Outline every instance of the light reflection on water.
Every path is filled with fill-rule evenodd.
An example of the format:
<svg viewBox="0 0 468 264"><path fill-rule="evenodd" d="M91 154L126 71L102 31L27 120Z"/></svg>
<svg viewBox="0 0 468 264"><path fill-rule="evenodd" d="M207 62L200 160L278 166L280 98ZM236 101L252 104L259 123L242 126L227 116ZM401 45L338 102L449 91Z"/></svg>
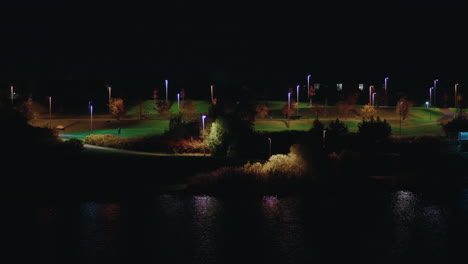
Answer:
<svg viewBox="0 0 468 264"><path fill-rule="evenodd" d="M279 260L283 263L298 263L303 259L304 249L304 225L302 217L301 208L303 207L302 200L291 198L277 198L279 196L271 195L262 197L262 208L263 216L262 227L263 235L271 248L269 252L270 258Z"/></svg>
<svg viewBox="0 0 468 264"><path fill-rule="evenodd" d="M437 263L452 253L450 246L458 243L453 237L466 235L466 228L459 227L468 224L468 190L459 203L462 205L455 215L453 206L426 199L418 193L403 190L384 194L386 198L376 203L377 207L365 207L358 203L339 203L344 196L336 199L336 203L306 204L303 197L270 195L254 198L232 197L228 198L203 195L157 194L146 200L139 199L129 202L71 202L32 204L21 203L15 211L27 217L26 208L32 208L34 213L32 218L24 217L22 223L26 226L28 220L33 218L40 233L38 246L40 260L49 263L72 262L87 263L109 261L117 263L128 253L130 261L137 257L150 263L237 263L249 260L258 263L305 263L304 256L308 255L311 262L324 263L331 254L342 252L366 254L367 263L410 263L421 259L426 263ZM361 210L358 208L379 208L381 213L371 210ZM133 234L128 237L121 235L124 229ZM12 226L12 221L7 221L8 226ZM13 219L11 215L3 220ZM128 210L129 204L134 210ZM346 206L352 207L349 211Z"/></svg>
<svg viewBox="0 0 468 264"><path fill-rule="evenodd" d="M80 240L79 238L80 250L79 255L83 256L84 260L96 260L96 257L111 258L109 259L116 258L120 254L118 246L118 240L121 233L120 220L120 205L116 203L105 203L85 202L80 205Z"/></svg>
<svg viewBox="0 0 468 264"><path fill-rule="evenodd" d="M393 194L392 209L394 221L394 241L392 249L392 254L398 257L409 254L409 252L426 252L425 255L447 253L448 247L448 222L450 211L448 208L444 208L440 205L429 203L419 197L421 196L409 191L399 191Z"/></svg>

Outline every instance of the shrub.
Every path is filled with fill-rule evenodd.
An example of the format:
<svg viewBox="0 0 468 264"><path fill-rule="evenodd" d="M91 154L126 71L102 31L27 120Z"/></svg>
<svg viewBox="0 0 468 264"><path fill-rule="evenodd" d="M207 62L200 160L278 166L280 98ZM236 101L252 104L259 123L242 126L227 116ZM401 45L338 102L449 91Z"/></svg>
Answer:
<svg viewBox="0 0 468 264"><path fill-rule="evenodd" d="M447 137L450 137L451 135L456 134L459 132L464 132L468 131L468 118L464 115L458 115L457 117L450 121L444 124L441 124L444 131Z"/></svg>
<svg viewBox="0 0 468 264"><path fill-rule="evenodd" d="M192 180L191 185L197 187L214 188L211 190L217 190L226 188L231 189L241 188L245 190L254 187L273 185L277 187L301 182L304 180L307 170L307 164L300 154L299 149L297 145L293 145L287 155L281 154L272 155L268 161L263 164L259 162L252 163L248 162L243 167L223 167L211 172L196 175Z"/></svg>
<svg viewBox="0 0 468 264"><path fill-rule="evenodd" d="M169 123L169 130L165 133L169 136L175 138L189 138L194 136L197 137L200 135L199 125L198 121L188 121L188 122L184 120L182 115L178 114L171 117Z"/></svg>
<svg viewBox="0 0 468 264"><path fill-rule="evenodd" d="M341 121L338 118L334 121L330 121L327 128L327 136L332 136L342 134L344 134L348 132L348 128L345 123Z"/></svg>
<svg viewBox="0 0 468 264"><path fill-rule="evenodd" d="M372 116L368 119L370 120L365 120L364 117L362 122L358 124L358 133L361 138L373 142L382 140L388 138L391 134L391 127L384 118L382 122L379 116L375 120Z"/></svg>

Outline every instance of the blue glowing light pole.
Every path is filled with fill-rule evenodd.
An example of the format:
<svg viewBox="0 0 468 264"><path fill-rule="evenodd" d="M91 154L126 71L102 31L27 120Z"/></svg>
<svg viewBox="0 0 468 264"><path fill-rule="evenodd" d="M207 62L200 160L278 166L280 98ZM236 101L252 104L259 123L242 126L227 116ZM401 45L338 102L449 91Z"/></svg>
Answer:
<svg viewBox="0 0 468 264"><path fill-rule="evenodd" d="M385 99L385 104L388 105L387 89L387 84L389 77L385 77L384 82Z"/></svg>
<svg viewBox="0 0 468 264"><path fill-rule="evenodd" d="M178 107L178 113L180 113L180 93L177 93L177 97Z"/></svg>
<svg viewBox="0 0 468 264"><path fill-rule="evenodd" d="M89 133L92 133L93 127L92 128L93 120L93 105L91 101L89 101L90 114L90 118L91 130L90 128L91 132Z"/></svg>
<svg viewBox="0 0 468 264"><path fill-rule="evenodd" d="M168 100L168 81L166 78L165 82L166 94L166 103Z"/></svg>
<svg viewBox="0 0 468 264"><path fill-rule="evenodd" d="M202 125L203 141L203 155L205 156L206 151L205 150L205 118L207 117L206 115L202 115Z"/></svg>
<svg viewBox="0 0 468 264"><path fill-rule="evenodd" d="M430 94L429 103L430 107L432 107L433 106L432 101L432 91L434 88L435 87L430 87L429 90L429 96Z"/></svg>
<svg viewBox="0 0 468 264"><path fill-rule="evenodd" d="M375 103L375 96L376 92L373 92L372 95L372 104L374 107Z"/></svg>
<svg viewBox="0 0 468 264"><path fill-rule="evenodd" d="M290 102L291 92L288 92L288 118L289 120L290 112L290 104L291 106Z"/></svg>

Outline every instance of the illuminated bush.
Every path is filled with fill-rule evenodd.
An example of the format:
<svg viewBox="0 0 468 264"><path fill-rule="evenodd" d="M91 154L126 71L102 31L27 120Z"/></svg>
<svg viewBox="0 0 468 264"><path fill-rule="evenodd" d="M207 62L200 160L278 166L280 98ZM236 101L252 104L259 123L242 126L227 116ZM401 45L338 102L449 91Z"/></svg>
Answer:
<svg viewBox="0 0 468 264"><path fill-rule="evenodd" d="M259 162L253 163L248 162L243 167L224 167L208 173L200 174L193 178L192 186L202 187L207 187L211 186L216 188L220 187L224 187L228 188L233 187L252 188L252 186L261 186L274 184L278 186L298 183L304 180L307 172L307 165L305 161L299 153L299 146L293 145L290 150L292 151L286 155L282 154L272 155L268 161L263 164Z"/></svg>

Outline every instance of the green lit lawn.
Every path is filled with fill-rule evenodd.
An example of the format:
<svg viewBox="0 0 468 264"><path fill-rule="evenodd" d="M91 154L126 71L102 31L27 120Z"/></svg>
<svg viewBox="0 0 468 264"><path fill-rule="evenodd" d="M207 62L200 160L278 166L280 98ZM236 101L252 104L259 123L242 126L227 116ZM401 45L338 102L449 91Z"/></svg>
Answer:
<svg viewBox="0 0 468 264"><path fill-rule="evenodd" d="M283 117L280 110L284 105L285 101L269 101L267 104L274 119L257 120L254 124L254 129L258 131L272 131L296 130L305 131L310 129L315 118L315 114L307 101L299 104L299 114L302 118L298 120L289 120L289 126L287 126L288 121ZM163 120L149 119L140 121L135 119L118 121L114 120L104 122L96 120L93 125L93 134L110 134L117 135L117 128L121 126L121 137L158 135L163 133L168 130L168 120ZM413 107L409 115L407 120L402 121L401 130L401 135L417 135L426 134L443 135L443 132L439 124L444 116L443 112L438 108ZM327 107L327 118L320 117L319 120L326 125L337 117L347 125L350 132L356 132L358 128L358 124L363 120L358 116L354 116L346 118L340 117L339 109L335 106ZM82 139L91 133L90 128L89 121L85 120L74 121L73 125L62 132L65 137L74 137ZM384 108L377 108L377 115L386 120L392 125L393 135L400 135L400 123L399 116L396 112L394 107ZM210 105L210 101L195 101L198 113L207 113ZM142 112L146 111L154 113L152 100L147 100L142 103ZM128 116L138 113L140 106L129 107ZM171 105L171 112L177 112L177 101ZM359 111L359 105L356 110ZM455 109L449 109L455 111Z"/></svg>
<svg viewBox="0 0 468 264"><path fill-rule="evenodd" d="M169 126L169 120L144 120L146 121L128 122L123 122L119 124L118 122L113 123L109 124L99 124L96 121L96 126L101 127L92 130L94 131L89 131L89 124L90 123L86 122L84 130L80 130L69 132L64 131L62 137L69 138L74 138L83 139L87 136L91 134L108 134L117 135L118 133L117 127L121 127L121 135L119 135L123 137L140 136L144 136L159 135L163 133L168 130Z"/></svg>
<svg viewBox="0 0 468 264"><path fill-rule="evenodd" d="M154 101L152 100L146 100L141 103L141 111L144 113L157 114L157 113L154 109ZM197 109L197 113L207 113L210 105L210 101L194 101L196 109ZM130 107L127 110L127 115L132 116L137 116L140 111L140 105L135 105ZM177 113L178 111L178 104L177 100L173 100L175 101L169 101L171 106L170 109L171 113ZM179 102L182 103L182 100Z"/></svg>

